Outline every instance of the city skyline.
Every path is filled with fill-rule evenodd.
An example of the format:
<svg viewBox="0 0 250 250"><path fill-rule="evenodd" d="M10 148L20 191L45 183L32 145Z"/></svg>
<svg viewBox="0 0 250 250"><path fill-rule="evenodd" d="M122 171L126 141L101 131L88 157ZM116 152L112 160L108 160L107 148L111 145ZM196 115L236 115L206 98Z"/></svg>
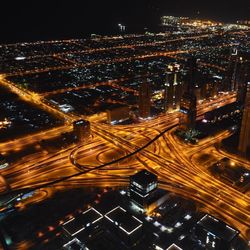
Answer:
<svg viewBox="0 0 250 250"><path fill-rule="evenodd" d="M250 79L250 48L249 43L250 21L244 14L249 4L241 2L227 4L213 1L208 3L178 1L171 3L162 0L146 1L139 0L120 3L112 1L106 2L69 3L56 1L52 3L19 3L8 17L2 40L11 42L0 46L0 248L6 250L14 249L27 250L102 250L106 249L135 250L248 250L250 245Z"/></svg>
<svg viewBox="0 0 250 250"><path fill-rule="evenodd" d="M149 0L125 1L125 2L110 0L112 1L74 1L70 3L66 0L60 1L45 1L40 2L28 1L20 1L13 3L13 1L8 1L5 5L5 9L0 18L0 25L2 33L0 43L29 42L27 41L79 38L83 38L93 33L102 34L113 34L117 33L119 23L126 25L128 33L139 32L144 32L146 27L150 32L159 29L160 17L166 15L188 16L192 18L200 18L213 19L217 21L234 22L240 19L246 19L249 17L250 5L247 0L240 0L236 2L215 1L203 2L195 0L191 1L177 0L179 1Z"/></svg>

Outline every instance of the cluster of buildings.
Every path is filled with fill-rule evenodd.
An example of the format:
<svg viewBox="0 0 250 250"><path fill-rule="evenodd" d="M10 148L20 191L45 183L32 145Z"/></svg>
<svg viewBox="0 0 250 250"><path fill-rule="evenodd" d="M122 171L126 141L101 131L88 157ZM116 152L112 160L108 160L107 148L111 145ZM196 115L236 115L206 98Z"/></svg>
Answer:
<svg viewBox="0 0 250 250"><path fill-rule="evenodd" d="M191 58L186 62L188 70L184 77L180 64L174 63L167 65L166 78L164 92L162 93L163 99L163 109L165 112L180 111L180 128L187 131L195 128L197 116L197 103L210 97L216 97L221 92L229 92L236 93L237 97L236 102L226 105L222 107L206 113L204 121L211 124L242 112L243 108L243 115L240 132L239 150L242 154L246 154L250 146L250 114L249 110L250 96L249 61L241 57L236 48L230 50L229 62L225 79L219 84L215 82L211 83L199 84L197 62L196 58ZM150 88L150 83L145 77L145 81L141 84L139 89L138 106L139 108L138 113L139 117L146 119L151 117L152 96Z"/></svg>
<svg viewBox="0 0 250 250"><path fill-rule="evenodd" d="M225 24L221 22L217 22L215 21L202 19L196 18L183 17L169 16L162 16L161 21L162 26L169 27L169 26L186 27L191 27L203 29L209 29L216 30L220 29L227 30L230 25L233 28L241 28L245 26L249 26L250 22L249 20L239 20L234 24Z"/></svg>
<svg viewBox="0 0 250 250"><path fill-rule="evenodd" d="M189 58L185 63L185 71L183 65L175 62L168 64L165 71L165 76L164 87L158 95L162 100L162 108L163 112L167 112L180 111L180 129L185 131L194 130L196 126L197 112L197 103L217 96L221 93L231 92L237 94L236 102L224 106L208 112L204 114L204 121L209 124L213 124L229 117L238 116L243 112L243 117L240 131L239 151L246 156L250 146L250 134L249 99L249 58L245 55L240 53L235 46L230 51L228 58L229 63L226 69L224 80L218 79L214 81L210 81L204 82L200 79L198 67L199 61L193 57ZM138 110L136 116L142 119L147 119L152 117L153 100L153 96L151 87L152 83L147 77L144 77L142 83L140 83L138 91ZM107 111L109 124L114 124L131 118L133 113L128 106L124 105Z"/></svg>
<svg viewBox="0 0 250 250"><path fill-rule="evenodd" d="M142 170L131 177L129 187L127 192L128 196L125 203L111 204L105 207L100 204L94 207L90 207L79 215L68 220L62 226L65 243L62 249L101 249L104 245L110 249L154 249L158 250L165 249L171 250L176 249L187 249L181 241L184 236L178 237L177 233L175 237L168 235L173 241L162 241L157 228L160 227L159 231L171 233L173 229L167 227L156 221L152 222L152 218L148 215L158 207L167 202L167 196L165 191L158 189L158 183L157 176L151 173L146 170ZM197 220L192 220L192 215L186 214L184 218L185 221L192 221L192 226L191 231L187 230L184 234L190 234L189 239L197 249L215 249L222 250L231 248L239 233L238 231L214 217L208 214L203 215ZM176 231L184 223L178 222L175 225ZM139 210L132 208L136 206Z"/></svg>

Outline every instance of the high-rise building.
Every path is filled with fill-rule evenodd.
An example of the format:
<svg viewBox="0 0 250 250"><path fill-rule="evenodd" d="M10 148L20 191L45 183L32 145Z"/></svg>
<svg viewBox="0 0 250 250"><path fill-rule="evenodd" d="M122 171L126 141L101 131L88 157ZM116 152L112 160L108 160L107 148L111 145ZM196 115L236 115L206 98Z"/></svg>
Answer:
<svg viewBox="0 0 250 250"><path fill-rule="evenodd" d="M194 129L195 127L197 111L196 106L197 100L195 95L187 92L182 96L180 107L181 116L180 117L180 127L185 130Z"/></svg>
<svg viewBox="0 0 250 250"><path fill-rule="evenodd" d="M91 132L90 129L90 122L85 120L79 120L74 122L73 123L73 129L74 135L76 138L78 142L82 142L87 139L89 138Z"/></svg>
<svg viewBox="0 0 250 250"><path fill-rule="evenodd" d="M186 91L182 96L180 104L180 110L181 114L180 119L180 127L185 130L187 130L194 129L196 120L197 110L196 105L197 107L197 98L195 92L195 86L197 86L196 79L197 64L197 60L194 58L190 58L187 63L189 71L188 71L186 83L187 87Z"/></svg>
<svg viewBox="0 0 250 250"><path fill-rule="evenodd" d="M238 87L237 84L237 80L238 62L239 60L238 51L236 47L234 47L230 49L229 61L226 78L225 79L225 90L228 91L237 91Z"/></svg>
<svg viewBox="0 0 250 250"><path fill-rule="evenodd" d="M241 58L239 66L238 86L237 97L237 101L241 102L239 103L244 103L245 101L246 95L247 83L250 82L250 62L248 61L246 61L242 58Z"/></svg>
<svg viewBox="0 0 250 250"><path fill-rule="evenodd" d="M244 107L240 133L240 137L239 144L238 148L241 154L246 155L250 153L250 81L247 85L247 90Z"/></svg>
<svg viewBox="0 0 250 250"><path fill-rule="evenodd" d="M166 72L166 78L164 96L164 111L171 111L180 107L180 102L182 91L182 83L180 80L180 65L176 63L168 65Z"/></svg>
<svg viewBox="0 0 250 250"><path fill-rule="evenodd" d="M152 197L157 189L157 176L152 173L151 173L146 170L143 170L130 177L129 195L131 200L131 201L141 208L143 209L147 209L148 208L150 204L150 200L152 200Z"/></svg>
<svg viewBox="0 0 250 250"><path fill-rule="evenodd" d="M130 108L126 105L117 105L117 106L111 109L109 109L105 112L107 112L107 121L108 123L113 125L114 124L128 120L130 117Z"/></svg>
<svg viewBox="0 0 250 250"><path fill-rule="evenodd" d="M140 84L139 93L139 116L142 118L146 118L150 117L151 113L151 94L150 85L148 81L146 80L142 83Z"/></svg>
<svg viewBox="0 0 250 250"><path fill-rule="evenodd" d="M189 93L193 93L193 89L194 90L197 85L198 87L197 78L197 59L193 57L192 57L187 60L187 65L188 71L186 79L187 83L187 90Z"/></svg>
<svg viewBox="0 0 250 250"><path fill-rule="evenodd" d="M218 81L214 80L209 80L211 81L202 84L201 89L201 100L206 100L208 98L212 97L217 96L218 92ZM197 100L198 102L198 99Z"/></svg>

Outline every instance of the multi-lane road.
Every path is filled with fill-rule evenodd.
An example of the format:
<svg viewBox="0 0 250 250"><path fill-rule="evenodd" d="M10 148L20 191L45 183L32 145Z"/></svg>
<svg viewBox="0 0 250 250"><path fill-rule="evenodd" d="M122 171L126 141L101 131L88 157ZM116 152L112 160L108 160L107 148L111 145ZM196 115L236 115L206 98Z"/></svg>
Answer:
<svg viewBox="0 0 250 250"><path fill-rule="evenodd" d="M113 126L97 122L104 117L90 117L91 123L92 137L83 144L74 145L56 153L48 153L43 151L24 157L8 168L1 170L1 174L13 190L38 187L42 184L46 184L67 176L74 176L52 186L44 188L46 195L37 196L30 202L39 202L49 196L58 189L66 189L78 186L91 185L113 186L126 184L129 176L133 174L140 169L145 168L157 174L159 178L161 187L202 203L203 209L223 219L240 230L242 236L246 239L250 238L249 228L250 224L250 197L248 193L243 194L234 188L214 178L208 171L200 156L207 154L213 154L214 159L220 159L224 157L224 153L217 150L214 145L229 136L230 132L226 131L200 141L197 145L188 145L183 143L176 138L173 127L178 125L179 113L172 113L159 116L137 124ZM0 151L4 153L21 150L28 145L72 130L71 121L83 118L75 115L67 115L44 101L43 97L19 88L10 82L2 75L0 79L1 83L9 88L27 101L31 102L63 118L67 123L60 127L38 133L11 141L0 143ZM198 118L201 119L204 113L235 101L236 93L228 93L198 105ZM249 162L234 157L235 162L239 162L249 168ZM177 50L173 55L179 54ZM172 55L168 53L164 56ZM106 167L98 168L102 165Z"/></svg>

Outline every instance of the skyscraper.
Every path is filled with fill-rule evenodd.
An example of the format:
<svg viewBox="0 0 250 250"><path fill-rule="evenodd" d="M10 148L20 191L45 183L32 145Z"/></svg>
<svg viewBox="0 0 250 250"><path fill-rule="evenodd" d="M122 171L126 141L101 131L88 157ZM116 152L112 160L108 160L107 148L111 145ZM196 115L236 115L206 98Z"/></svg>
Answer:
<svg viewBox="0 0 250 250"><path fill-rule="evenodd" d="M187 65L188 71L186 79L187 91L192 94L195 88L198 84L197 83L197 59L193 57L192 57L187 60Z"/></svg>
<svg viewBox="0 0 250 250"><path fill-rule="evenodd" d="M180 106L180 110L181 114L179 123L181 128L185 130L194 129L195 127L196 117L197 113L196 104L197 100L195 95L191 93L185 92L182 97Z"/></svg>
<svg viewBox="0 0 250 250"><path fill-rule="evenodd" d="M226 81L225 84L226 91L237 91L238 88L237 83L237 74L239 57L238 55L238 51L236 47L234 47L230 49L229 62L228 66L227 73L225 80Z"/></svg>
<svg viewBox="0 0 250 250"><path fill-rule="evenodd" d="M189 71L188 71L186 83L187 87L186 91L181 98L180 107L181 116L180 117L179 124L182 129L187 130L194 129L196 120L197 110L196 106L197 104L197 99L195 93L196 79L197 63L195 58L190 58L187 63Z"/></svg>
<svg viewBox="0 0 250 250"><path fill-rule="evenodd" d="M164 96L164 111L171 111L180 107L180 103L182 88L181 82L179 78L180 78L180 65L176 63L168 65L166 72L166 78Z"/></svg>
<svg viewBox="0 0 250 250"><path fill-rule="evenodd" d="M245 101L246 95L247 83L250 82L250 63L249 61L245 61L243 58L240 60L239 69L238 83L237 97L237 101L241 102L239 103L244 103Z"/></svg>
<svg viewBox="0 0 250 250"><path fill-rule="evenodd" d="M241 154L245 155L250 153L250 81L247 85L247 90L244 107L242 122L241 124L240 137L238 149L239 150Z"/></svg>
<svg viewBox="0 0 250 250"><path fill-rule="evenodd" d="M139 93L139 116L142 118L146 118L150 117L151 113L150 111L151 109L151 92L149 83L146 79L143 83L140 84Z"/></svg>

